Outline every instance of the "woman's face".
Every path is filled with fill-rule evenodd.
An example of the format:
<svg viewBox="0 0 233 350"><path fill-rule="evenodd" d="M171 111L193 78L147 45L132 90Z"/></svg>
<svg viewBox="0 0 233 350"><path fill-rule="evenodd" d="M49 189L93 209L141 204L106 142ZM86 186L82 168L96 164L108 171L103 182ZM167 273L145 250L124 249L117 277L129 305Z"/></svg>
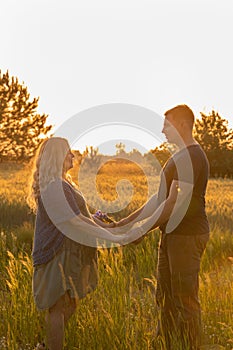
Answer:
<svg viewBox="0 0 233 350"><path fill-rule="evenodd" d="M73 168L73 162L74 154L70 151L72 150L69 150L65 158L64 163L64 172L66 173L69 169Z"/></svg>

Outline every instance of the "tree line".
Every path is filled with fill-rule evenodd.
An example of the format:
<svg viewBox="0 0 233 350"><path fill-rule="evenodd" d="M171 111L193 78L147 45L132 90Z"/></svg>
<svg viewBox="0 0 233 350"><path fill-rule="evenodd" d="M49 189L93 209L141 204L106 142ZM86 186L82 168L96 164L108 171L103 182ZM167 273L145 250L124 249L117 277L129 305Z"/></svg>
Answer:
<svg viewBox="0 0 233 350"><path fill-rule="evenodd" d="M39 114L37 111L39 101L39 97L35 98L31 98L27 88L24 84L19 82L17 77L11 77L8 72L2 73L0 69L0 162L18 161L17 162L27 161L31 159L39 145L45 137L51 136L52 126L46 124L48 115L44 114ZM220 116L218 112L213 110L208 114L200 112L200 118L196 119L194 135L196 139L203 148L210 163L210 176L215 177L233 177L233 130L229 128L228 121ZM165 143L143 155L153 162L151 156L155 156L161 167L170 156L172 146ZM93 147L85 150L81 156L91 158L92 161L98 156L97 151ZM125 152L123 143L116 145L118 155ZM133 150L131 155L135 160L139 155L137 150Z"/></svg>

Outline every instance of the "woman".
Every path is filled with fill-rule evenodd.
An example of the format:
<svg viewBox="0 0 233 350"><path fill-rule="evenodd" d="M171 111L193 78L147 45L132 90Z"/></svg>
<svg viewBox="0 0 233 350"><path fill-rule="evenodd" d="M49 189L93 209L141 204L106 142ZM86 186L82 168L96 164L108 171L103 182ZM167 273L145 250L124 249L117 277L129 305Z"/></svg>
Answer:
<svg viewBox="0 0 233 350"><path fill-rule="evenodd" d="M81 192L75 187L67 173L73 166L73 160L74 156L66 139L55 137L43 141L36 155L31 190L28 200L30 207L36 211L36 220L33 251L33 294L36 306L40 310L47 310L46 317L46 336L48 348L52 350L59 350L63 348L64 328L68 320L75 311L78 300L85 297L87 293L93 291L97 285L97 250L95 241L97 237L115 242L119 241L120 236L114 235L99 226L93 221ZM45 344L37 344L37 349L45 349ZM96 218L97 223L101 222ZM86 236L90 235L90 239Z"/></svg>

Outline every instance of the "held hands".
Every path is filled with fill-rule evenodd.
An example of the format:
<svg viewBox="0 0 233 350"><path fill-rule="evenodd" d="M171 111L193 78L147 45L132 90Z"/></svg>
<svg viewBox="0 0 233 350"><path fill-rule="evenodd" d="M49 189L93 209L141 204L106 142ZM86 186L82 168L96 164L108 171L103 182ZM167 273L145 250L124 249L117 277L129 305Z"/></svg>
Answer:
<svg viewBox="0 0 233 350"><path fill-rule="evenodd" d="M123 229L123 225L124 227L127 223L128 225L127 218L121 220L117 222L112 219L112 218L108 216L108 214L101 211L102 210L97 210L95 214L92 215L93 220L99 225L102 227L107 228L118 228L117 232L123 233L127 230L125 229ZM122 229L119 230L119 227L122 227Z"/></svg>
<svg viewBox="0 0 233 350"><path fill-rule="evenodd" d="M100 220L105 223L114 223L114 220L105 213L100 210L97 210L95 214L93 216L94 220L95 218Z"/></svg>
<svg viewBox="0 0 233 350"><path fill-rule="evenodd" d="M125 245L131 243L137 244L142 241L146 234L153 229L159 225L159 220L163 207L158 203L157 194L155 194L148 200L146 204L132 213L127 217L116 222L110 218L110 221L107 213L102 213L99 209L93 216L94 221L100 226L102 226L105 230L109 232L110 236L109 240L113 240L111 241L114 242Z"/></svg>
<svg viewBox="0 0 233 350"><path fill-rule="evenodd" d="M104 213L100 210L97 210L95 214L92 215L93 220L100 226L104 228L116 227L115 226L115 221L106 214L108 213Z"/></svg>
<svg viewBox="0 0 233 350"><path fill-rule="evenodd" d="M121 219L120 221L116 222L105 213L104 213L100 210L98 210L92 217L97 224L106 229L117 238L117 242L120 244L125 245L132 243L134 244L138 244L143 240L147 233L143 227L144 226L140 223L135 224L134 226L132 222L131 225L127 218Z"/></svg>

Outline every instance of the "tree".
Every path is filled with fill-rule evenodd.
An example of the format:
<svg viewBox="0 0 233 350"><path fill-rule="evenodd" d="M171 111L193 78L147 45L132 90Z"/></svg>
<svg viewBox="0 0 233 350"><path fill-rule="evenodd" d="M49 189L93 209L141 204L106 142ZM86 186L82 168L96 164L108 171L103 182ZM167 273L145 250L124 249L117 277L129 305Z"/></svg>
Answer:
<svg viewBox="0 0 233 350"><path fill-rule="evenodd" d="M228 122L225 118L224 120L217 112L213 111L208 115L203 114L205 113L201 113L201 119L197 119L195 125L195 137L200 144L207 153L210 150L232 149L233 143L233 131L228 128Z"/></svg>
<svg viewBox="0 0 233 350"><path fill-rule="evenodd" d="M216 112L212 110L212 112L207 115L201 112L201 119L197 119L195 123L195 130L194 134L195 138L200 144L204 150L206 154L210 164L210 176L233 176L233 131L228 128L228 121L224 119Z"/></svg>
<svg viewBox="0 0 233 350"><path fill-rule="evenodd" d="M19 83L17 77L10 77L8 71L3 74L0 69L0 161L9 160L26 160L32 157L41 142L52 128L52 126L45 126L48 115L41 115L36 112L38 105L39 98L34 98L30 101L30 95L27 89L24 85Z"/></svg>
<svg viewBox="0 0 233 350"><path fill-rule="evenodd" d="M135 148L133 148L128 154L129 161L130 159L133 162L139 163L139 164L143 162L143 157L141 153Z"/></svg>
<svg viewBox="0 0 233 350"><path fill-rule="evenodd" d="M97 146L96 148L93 146L86 146L86 148L82 155L82 159L84 160L84 164L90 168L91 166L92 168L97 166L101 163L102 157L103 156L99 154L99 150Z"/></svg>
<svg viewBox="0 0 233 350"><path fill-rule="evenodd" d="M160 167L163 167L164 165L174 152L175 150L175 145L164 142L153 150L150 151L153 155L157 161L160 165Z"/></svg>
<svg viewBox="0 0 233 350"><path fill-rule="evenodd" d="M115 145L116 149L116 155L120 156L124 156L126 154L125 147L126 147L125 144L124 144L121 142Z"/></svg>

